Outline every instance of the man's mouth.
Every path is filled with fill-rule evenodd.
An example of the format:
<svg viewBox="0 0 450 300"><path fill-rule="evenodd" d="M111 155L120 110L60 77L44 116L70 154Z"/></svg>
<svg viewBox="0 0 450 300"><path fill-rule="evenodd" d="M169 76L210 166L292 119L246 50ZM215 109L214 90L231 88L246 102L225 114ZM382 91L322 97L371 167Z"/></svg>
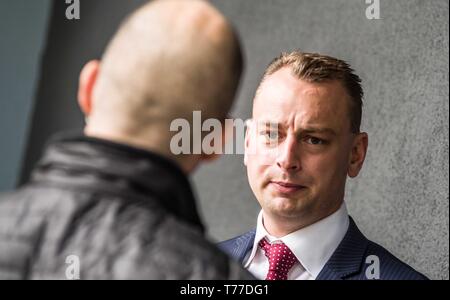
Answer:
<svg viewBox="0 0 450 300"><path fill-rule="evenodd" d="M295 183L282 181L270 181L270 186L273 188L278 192L284 194L291 194L297 192L306 188L306 187Z"/></svg>

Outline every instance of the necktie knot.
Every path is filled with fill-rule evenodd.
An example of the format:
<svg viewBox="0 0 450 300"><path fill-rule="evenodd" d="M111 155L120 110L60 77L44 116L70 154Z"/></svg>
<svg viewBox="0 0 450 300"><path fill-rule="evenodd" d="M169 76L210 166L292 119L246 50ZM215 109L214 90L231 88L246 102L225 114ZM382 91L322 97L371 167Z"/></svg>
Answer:
<svg viewBox="0 0 450 300"><path fill-rule="evenodd" d="M270 244L265 238L259 242L259 246L264 250L265 254L269 261L269 270L265 280L287 280L287 276L289 271L298 260L291 250L290 250L283 242Z"/></svg>

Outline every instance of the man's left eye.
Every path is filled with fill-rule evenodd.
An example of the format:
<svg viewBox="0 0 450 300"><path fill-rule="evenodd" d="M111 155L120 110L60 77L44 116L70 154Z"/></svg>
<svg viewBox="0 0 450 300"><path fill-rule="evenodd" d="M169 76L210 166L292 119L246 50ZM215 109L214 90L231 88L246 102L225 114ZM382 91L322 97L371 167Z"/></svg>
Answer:
<svg viewBox="0 0 450 300"><path fill-rule="evenodd" d="M307 143L314 145L319 145L324 144L324 140L314 137L309 137L306 139Z"/></svg>

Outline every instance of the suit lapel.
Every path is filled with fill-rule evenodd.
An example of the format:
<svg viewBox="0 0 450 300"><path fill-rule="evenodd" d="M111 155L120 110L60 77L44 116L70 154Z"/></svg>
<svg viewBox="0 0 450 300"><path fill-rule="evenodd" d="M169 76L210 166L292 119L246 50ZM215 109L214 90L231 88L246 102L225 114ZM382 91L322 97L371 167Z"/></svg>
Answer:
<svg viewBox="0 0 450 300"><path fill-rule="evenodd" d="M349 228L344 238L338 247L324 267L316 279L319 280L329 280L344 279L352 274L359 273L361 269L366 249L368 245L368 241L359 230L351 217L350 220Z"/></svg>
<svg viewBox="0 0 450 300"><path fill-rule="evenodd" d="M242 235L235 239L234 244L232 251L232 256L236 258L237 258L237 260L243 264L247 253L252 250L253 245L255 237L256 229L253 229L248 232Z"/></svg>

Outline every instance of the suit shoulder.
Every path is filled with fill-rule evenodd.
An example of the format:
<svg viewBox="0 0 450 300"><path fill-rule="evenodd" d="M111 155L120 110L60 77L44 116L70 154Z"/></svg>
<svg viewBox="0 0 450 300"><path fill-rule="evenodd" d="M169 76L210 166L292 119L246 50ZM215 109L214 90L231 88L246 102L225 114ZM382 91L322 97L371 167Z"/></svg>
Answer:
<svg viewBox="0 0 450 300"><path fill-rule="evenodd" d="M428 278L395 256L383 247L375 242L368 241L368 245L366 255L366 259L365 263L370 265L371 264L378 260L380 268L380 279L385 280L428 280Z"/></svg>

